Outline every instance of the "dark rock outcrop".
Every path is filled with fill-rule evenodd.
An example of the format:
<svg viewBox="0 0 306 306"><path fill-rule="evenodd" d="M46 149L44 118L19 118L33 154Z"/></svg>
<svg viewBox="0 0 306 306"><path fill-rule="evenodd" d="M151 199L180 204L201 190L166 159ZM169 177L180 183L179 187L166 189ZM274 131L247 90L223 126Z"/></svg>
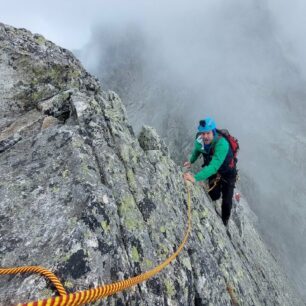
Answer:
<svg viewBox="0 0 306 306"><path fill-rule="evenodd" d="M186 195L181 171L169 156L165 145L151 128L145 127L137 140L127 120L125 110L116 93L103 91L95 78L88 74L70 52L57 46L37 34L0 24L0 105L1 109L0 122L0 257L1 267L29 265L39 265L49 268L58 275L69 292L87 288L129 277L147 270L158 264L177 248L182 238L186 221ZM140 285L96 303L96 305L228 305L234 304L232 290L239 305L303 305L290 287L276 261L270 254L252 225L254 218L245 201L234 211L228 234L214 208L201 186L192 187L193 231L186 247L176 260L156 277ZM18 275L14 276L0 276L0 304L5 305L52 296L54 288L41 277L34 275Z"/></svg>

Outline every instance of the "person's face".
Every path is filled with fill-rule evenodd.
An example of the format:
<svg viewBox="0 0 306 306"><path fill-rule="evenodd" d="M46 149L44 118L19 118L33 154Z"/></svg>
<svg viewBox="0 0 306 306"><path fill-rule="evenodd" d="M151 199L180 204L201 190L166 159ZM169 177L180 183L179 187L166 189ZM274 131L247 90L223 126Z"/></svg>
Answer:
<svg viewBox="0 0 306 306"><path fill-rule="evenodd" d="M214 137L213 132L214 131L208 131L210 132L205 132L201 133L201 134L204 144L208 145L209 143L210 145Z"/></svg>

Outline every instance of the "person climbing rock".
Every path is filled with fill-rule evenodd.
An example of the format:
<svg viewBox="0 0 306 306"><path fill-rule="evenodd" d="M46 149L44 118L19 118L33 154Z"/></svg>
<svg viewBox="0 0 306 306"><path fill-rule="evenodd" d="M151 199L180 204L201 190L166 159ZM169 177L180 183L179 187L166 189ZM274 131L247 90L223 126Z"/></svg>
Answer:
<svg viewBox="0 0 306 306"><path fill-rule="evenodd" d="M202 181L208 179L209 187L209 194L212 200L215 201L219 199L222 193L222 220L225 226L227 226L230 217L232 206L232 201L237 175L237 169L236 165L237 161L237 154L239 147L238 141L225 130L218 130L213 119L208 117L199 122L198 131L191 156L184 164L187 169L191 169L191 164L193 164L202 153L204 161L202 170L194 175L189 172L184 173L184 179L193 182L191 183Z"/></svg>

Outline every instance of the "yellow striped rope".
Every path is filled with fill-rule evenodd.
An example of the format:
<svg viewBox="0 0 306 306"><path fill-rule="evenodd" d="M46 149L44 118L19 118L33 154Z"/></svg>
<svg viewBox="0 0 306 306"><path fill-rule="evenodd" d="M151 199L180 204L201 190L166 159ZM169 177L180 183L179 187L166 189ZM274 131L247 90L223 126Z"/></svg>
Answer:
<svg viewBox="0 0 306 306"><path fill-rule="evenodd" d="M0 268L0 275L5 275L23 273L37 273L42 275L47 278L53 283L57 290L60 296L68 294L67 293L63 286L57 277L51 272L45 268L38 266L23 266L25 267L7 268Z"/></svg>

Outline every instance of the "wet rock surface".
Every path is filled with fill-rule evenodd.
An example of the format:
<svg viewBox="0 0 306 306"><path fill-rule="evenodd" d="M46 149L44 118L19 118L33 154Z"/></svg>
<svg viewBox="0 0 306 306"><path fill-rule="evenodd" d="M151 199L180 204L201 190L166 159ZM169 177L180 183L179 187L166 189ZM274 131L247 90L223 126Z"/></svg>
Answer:
<svg viewBox="0 0 306 306"><path fill-rule="evenodd" d="M0 267L39 265L51 269L61 280L68 291L72 292L123 279L148 270L158 264L176 250L183 237L187 217L186 193L181 170L172 160L164 143L152 128L144 126L137 139L126 117L125 108L116 94L102 90L97 80L86 72L70 52L55 45L41 36L27 31L0 24L0 170ZM186 246L177 259L160 274L146 282L96 303L100 305L233 305L235 298L240 305L299 305L303 304L291 287L276 261L271 255L252 225L255 218L244 200L235 209L227 231L202 186L195 186L191 188L193 230ZM23 275L0 276L0 305L7 305L51 296L56 294L52 285L40 276L27 274Z"/></svg>

